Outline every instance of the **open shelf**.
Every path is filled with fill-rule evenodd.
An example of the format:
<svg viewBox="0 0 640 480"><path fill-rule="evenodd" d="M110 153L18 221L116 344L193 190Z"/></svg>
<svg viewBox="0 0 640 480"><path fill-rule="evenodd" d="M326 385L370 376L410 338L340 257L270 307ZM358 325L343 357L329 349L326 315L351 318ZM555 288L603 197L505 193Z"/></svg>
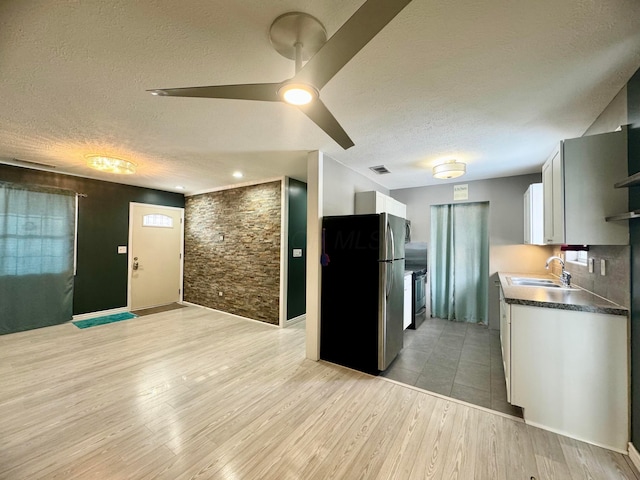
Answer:
<svg viewBox="0 0 640 480"><path fill-rule="evenodd" d="M632 187L630 186L640 185L640 172L630 176L623 180L614 184L614 187L617 188Z"/></svg>
<svg viewBox="0 0 640 480"><path fill-rule="evenodd" d="M604 218L608 222L613 221L617 221L631 219L640 217L640 210L634 210L636 211L627 212L607 217Z"/></svg>

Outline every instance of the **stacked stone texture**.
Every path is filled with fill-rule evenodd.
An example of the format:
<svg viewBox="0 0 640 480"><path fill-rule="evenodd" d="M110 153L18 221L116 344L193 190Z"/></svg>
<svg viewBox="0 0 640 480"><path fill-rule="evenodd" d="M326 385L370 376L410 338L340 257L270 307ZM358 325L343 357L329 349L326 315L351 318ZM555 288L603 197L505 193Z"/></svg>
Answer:
<svg viewBox="0 0 640 480"><path fill-rule="evenodd" d="M187 197L185 211L184 299L189 302L234 314L273 324L279 324L279 296L281 225L281 181L273 182Z"/></svg>

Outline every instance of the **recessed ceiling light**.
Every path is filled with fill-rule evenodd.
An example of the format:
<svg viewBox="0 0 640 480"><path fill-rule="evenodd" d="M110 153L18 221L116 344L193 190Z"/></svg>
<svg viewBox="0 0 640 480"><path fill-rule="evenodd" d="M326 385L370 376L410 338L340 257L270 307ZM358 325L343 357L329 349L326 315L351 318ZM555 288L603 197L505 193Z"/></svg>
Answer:
<svg viewBox="0 0 640 480"><path fill-rule="evenodd" d="M237 171L233 173L233 177L237 178L241 178L243 177L243 173L239 171Z"/></svg>
<svg viewBox="0 0 640 480"><path fill-rule="evenodd" d="M183 190L185 189L185 187L181 185L178 185L174 187L176 188L174 189Z"/></svg>
<svg viewBox="0 0 640 480"><path fill-rule="evenodd" d="M117 158L98 155L86 155L87 163L91 168L108 173L121 174L134 174L137 166L132 162Z"/></svg>

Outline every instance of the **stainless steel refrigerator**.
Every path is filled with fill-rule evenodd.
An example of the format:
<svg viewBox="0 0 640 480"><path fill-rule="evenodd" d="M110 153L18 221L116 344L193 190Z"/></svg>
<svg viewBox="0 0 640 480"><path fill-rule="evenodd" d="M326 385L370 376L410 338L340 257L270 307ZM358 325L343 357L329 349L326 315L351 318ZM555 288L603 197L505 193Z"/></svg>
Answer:
<svg viewBox="0 0 640 480"><path fill-rule="evenodd" d="M404 248L405 220L389 214L379 214L324 217L322 227L323 237L320 341L320 355L322 359L362 371L375 374L385 370L403 347Z"/></svg>

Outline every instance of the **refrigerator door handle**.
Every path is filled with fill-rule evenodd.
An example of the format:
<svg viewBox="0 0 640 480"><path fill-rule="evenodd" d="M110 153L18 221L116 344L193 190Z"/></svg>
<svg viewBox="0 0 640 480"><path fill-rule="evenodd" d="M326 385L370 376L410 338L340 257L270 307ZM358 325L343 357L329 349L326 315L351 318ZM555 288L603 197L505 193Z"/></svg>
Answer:
<svg viewBox="0 0 640 480"><path fill-rule="evenodd" d="M390 295L393 289L394 284L394 280L393 269L388 267L390 267L390 266L389 262L385 262L385 274L386 282L385 280L386 288L386 293L385 291L386 300L388 301Z"/></svg>
<svg viewBox="0 0 640 480"><path fill-rule="evenodd" d="M390 254L389 256L389 250L387 250L387 254L385 260L389 261L395 259L395 240L393 230L391 226L391 224L388 219L387 221L387 225L386 225L388 236L390 240L390 247L391 245Z"/></svg>

